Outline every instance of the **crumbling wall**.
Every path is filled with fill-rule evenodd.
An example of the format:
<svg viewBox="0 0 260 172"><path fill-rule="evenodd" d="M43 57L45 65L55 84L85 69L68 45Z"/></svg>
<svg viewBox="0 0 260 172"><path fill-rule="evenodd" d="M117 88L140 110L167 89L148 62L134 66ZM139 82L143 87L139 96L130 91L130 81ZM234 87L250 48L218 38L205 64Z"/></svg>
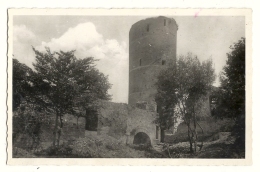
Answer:
<svg viewBox="0 0 260 172"><path fill-rule="evenodd" d="M125 135L127 126L127 121L128 111L127 104L121 103L116 103L112 102L102 101L101 103L101 107L98 112L98 131L97 133L103 135L101 134L106 134L110 136L114 137L118 139L121 139L126 136Z"/></svg>
<svg viewBox="0 0 260 172"><path fill-rule="evenodd" d="M195 109L196 107L196 112L199 119L203 119L211 116L210 101L209 96L210 98L210 93L206 94L208 95L203 96L198 100Z"/></svg>
<svg viewBox="0 0 260 172"><path fill-rule="evenodd" d="M141 103L137 103L137 105L135 106L133 105L128 107L129 114L127 122L127 133L126 131L127 137L127 143L132 145L135 135L141 132L145 133L149 136L152 145L158 142L158 141L156 138L156 126L154 122L157 114L156 112L156 108L150 104L145 103L147 102L143 102Z"/></svg>
<svg viewBox="0 0 260 172"><path fill-rule="evenodd" d="M108 135L128 143L129 144L133 144L134 136L140 132L147 134L151 140L152 145L156 142L156 126L154 122L156 115L156 106L153 104L149 104L146 102L140 102L135 105L129 105L121 103L116 103L103 101L101 105L102 108L98 111L99 115L98 116L98 129L97 134L102 135Z"/></svg>

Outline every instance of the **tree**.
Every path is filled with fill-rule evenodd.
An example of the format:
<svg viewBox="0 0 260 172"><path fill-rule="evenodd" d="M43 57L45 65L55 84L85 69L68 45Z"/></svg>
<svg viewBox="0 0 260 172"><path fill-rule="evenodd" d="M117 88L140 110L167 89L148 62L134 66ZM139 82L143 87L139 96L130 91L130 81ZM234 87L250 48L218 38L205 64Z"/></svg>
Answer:
<svg viewBox="0 0 260 172"><path fill-rule="evenodd" d="M88 130L93 130L91 131L97 130L98 114L97 112L100 107L99 99L100 100L110 100L111 96L107 94L107 90L112 86L106 81L108 80L106 76L102 73L101 73L97 70L93 70L91 76L93 76L92 81L92 82L95 87L90 91L87 90L82 92L77 96L75 97L74 104L74 115L77 116L77 121L79 117L84 117L85 119L85 129Z"/></svg>
<svg viewBox="0 0 260 172"><path fill-rule="evenodd" d="M231 52L227 54L227 61L220 76L221 85L221 89L224 95L223 102L226 105L227 111L226 115L230 117L236 117L242 114L245 114L245 38L243 38L240 40L232 46L230 46Z"/></svg>
<svg viewBox="0 0 260 172"><path fill-rule="evenodd" d="M201 97L207 94L211 87L215 79L214 70L212 66L212 60L208 60L201 63L196 56L195 58L190 52L186 57L180 56L176 64L172 64L165 70L160 73L158 77L157 86L157 90L156 101L159 108L159 115L157 120L159 123L162 130L164 130L174 125L174 119L179 116L183 118L186 125L188 129L188 136L190 144L190 152L196 151L197 147L197 125L203 130L199 124L196 118L201 114L197 114L200 112L198 103ZM194 151L193 148L193 142L194 144Z"/></svg>
<svg viewBox="0 0 260 172"><path fill-rule="evenodd" d="M38 146L40 141L41 129L42 124L46 121L47 117L50 113L49 109L45 109L43 105L44 105L41 101L37 101L39 96L36 88L34 84L35 72L31 68L24 64L20 63L17 59L13 59L13 78L12 82L13 94L13 131L12 129L13 135L13 142L18 135L28 136L26 139L30 145L26 145L31 149Z"/></svg>
<svg viewBox="0 0 260 172"><path fill-rule="evenodd" d="M232 46L230 46L231 52L227 53L227 59L226 64L223 69L220 75L221 87L221 93L220 102L218 108L221 113L224 117L228 117L232 118L236 120L236 124L234 128L234 132L237 137L237 145L244 147L245 139L245 38L242 38Z"/></svg>
<svg viewBox="0 0 260 172"><path fill-rule="evenodd" d="M106 76L105 76L96 69L94 63L95 61L93 57L83 58L85 59L79 59L74 56L74 51L62 52L64 51L56 52L51 52L49 48L46 48L46 52L41 52L33 48L36 56L36 63L33 63L37 75L34 79L34 85L38 90L42 100L45 99L45 103L47 101L55 113L55 125L53 135L53 145L56 145L56 139L59 146L59 141L63 125L63 115L68 113L71 114L75 114L75 108L77 105L77 99L88 101L79 101L81 106L86 108L95 103L91 100L104 99L110 98L107 92L111 85L109 84ZM60 124L58 127L58 120Z"/></svg>
<svg viewBox="0 0 260 172"><path fill-rule="evenodd" d="M27 66L24 64L20 63L17 59L13 59L13 78L12 82L13 94L13 111L17 109L20 105L21 104L21 100L25 99L29 100L30 96L29 96L32 91L33 93L30 77L33 73L32 69Z"/></svg>

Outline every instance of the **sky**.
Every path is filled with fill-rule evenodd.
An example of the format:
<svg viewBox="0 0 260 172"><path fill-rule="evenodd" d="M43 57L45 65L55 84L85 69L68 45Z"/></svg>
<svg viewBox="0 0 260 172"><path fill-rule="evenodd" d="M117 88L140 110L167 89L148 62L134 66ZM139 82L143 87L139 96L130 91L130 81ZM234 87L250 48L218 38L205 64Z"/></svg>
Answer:
<svg viewBox="0 0 260 172"><path fill-rule="evenodd" d="M65 51L76 50L75 54L77 58L93 57L99 60L96 67L107 76L112 86L108 93L112 95L112 101L127 103L128 99L128 81L129 35L129 31L132 25L137 21L150 17L148 16L35 16L24 16L14 16L13 29L13 54L16 59L32 68L32 63L35 62L35 56L32 50L32 46L43 52L47 46L53 51ZM220 17L212 16L165 16L175 19L179 27L177 34L177 57L180 55L185 55L190 52L198 57L202 61L211 58L213 61L216 74L218 76L227 60L226 53L230 52L230 46L237 42L241 37L245 37L245 17L237 17L227 16ZM219 86L218 77L213 85Z"/></svg>

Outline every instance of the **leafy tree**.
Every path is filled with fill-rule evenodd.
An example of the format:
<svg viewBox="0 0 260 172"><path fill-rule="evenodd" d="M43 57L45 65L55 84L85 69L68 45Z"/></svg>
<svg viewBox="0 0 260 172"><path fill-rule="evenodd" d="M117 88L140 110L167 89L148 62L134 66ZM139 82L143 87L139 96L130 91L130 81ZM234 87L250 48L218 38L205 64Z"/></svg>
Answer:
<svg viewBox="0 0 260 172"><path fill-rule="evenodd" d="M21 103L21 101L26 99L28 100L30 96L29 95L31 91L32 93L32 87L30 79L30 77L33 73L32 69L27 66L24 64L20 63L17 59L13 59L13 79L12 83L13 93L13 111L17 109Z"/></svg>
<svg viewBox="0 0 260 172"><path fill-rule="evenodd" d="M13 94L13 116L12 120L13 124L12 132L13 140L14 141L21 135L24 137L26 137L27 143L24 143L24 146L31 149L36 148L39 146L41 134L41 128L42 124L48 121L49 114L53 112L48 108L46 108L46 103L39 98L43 96L40 95L38 90L34 83L37 76L35 72L30 68L24 64L20 63L17 59L13 59L13 78L12 82Z"/></svg>
<svg viewBox="0 0 260 172"><path fill-rule="evenodd" d="M240 40L232 46L230 46L231 52L227 54L227 61L220 76L221 85L221 89L223 93L223 105L226 105L226 115L229 117L236 117L242 114L245 114L245 38L243 38Z"/></svg>
<svg viewBox="0 0 260 172"><path fill-rule="evenodd" d="M237 145L244 147L245 139L245 38L242 38L232 46L230 46L231 52L227 53L227 60L222 72L220 76L221 86L221 93L219 97L220 101L217 108L220 113L221 113L223 117L230 117L236 119L236 124L234 128L234 133L237 137Z"/></svg>
<svg viewBox="0 0 260 172"><path fill-rule="evenodd" d="M74 51L62 52L64 51L56 52L51 52L49 48L46 48L46 52L41 52L33 48L36 55L36 61L33 65L36 71L37 76L34 79L34 85L38 90L41 96L42 101L47 102L55 112L55 125L53 135L53 145L56 145L56 139L59 146L59 141L63 124L63 115L67 113L76 114L77 112L75 108L82 108L89 109L93 104L94 106L96 100L101 99L109 99L109 96L107 92L110 87L106 76L105 76L96 69L94 63L95 61L93 57L90 57L82 59L77 59L74 55ZM58 120L60 124L58 127Z"/></svg>
<svg viewBox="0 0 260 172"><path fill-rule="evenodd" d="M211 60L208 60L201 63L198 59L190 53L185 57L181 55L176 64L173 64L159 74L157 84L157 91L156 100L158 107L159 115L157 120L162 130L164 130L174 125L174 119L179 116L183 118L186 125L188 129L188 136L190 144L190 152L196 151L197 147L197 125L203 130L199 124L197 118L200 114L199 105L200 101L199 100L208 93L215 79L214 69L213 69ZM194 151L193 148L193 142L194 144Z"/></svg>
<svg viewBox="0 0 260 172"><path fill-rule="evenodd" d="M74 104L74 115L77 116L77 124L78 122L78 118L80 117L84 117L86 122L85 125L85 129L94 131L97 130L98 114L97 112L100 107L100 103L99 100L108 100L112 97L111 96L107 94L107 90L112 86L107 82L107 77L102 73L101 73L97 70L92 70L91 72L92 80L91 78L92 83L95 87L90 90L86 90L82 92L78 95L80 96L75 97Z"/></svg>

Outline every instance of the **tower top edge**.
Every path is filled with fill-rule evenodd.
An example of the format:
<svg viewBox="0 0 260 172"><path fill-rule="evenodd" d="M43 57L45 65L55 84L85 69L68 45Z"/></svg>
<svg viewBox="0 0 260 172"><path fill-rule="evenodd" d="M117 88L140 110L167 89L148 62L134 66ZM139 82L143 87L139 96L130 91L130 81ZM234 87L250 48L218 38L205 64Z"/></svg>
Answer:
<svg viewBox="0 0 260 172"><path fill-rule="evenodd" d="M177 26L177 23L175 19L173 18L171 18L163 16L159 16L157 17L151 17L143 19L138 21L132 25L130 30L137 25L141 24L142 23L147 23L147 24L158 21L158 20L165 19L173 21Z"/></svg>

